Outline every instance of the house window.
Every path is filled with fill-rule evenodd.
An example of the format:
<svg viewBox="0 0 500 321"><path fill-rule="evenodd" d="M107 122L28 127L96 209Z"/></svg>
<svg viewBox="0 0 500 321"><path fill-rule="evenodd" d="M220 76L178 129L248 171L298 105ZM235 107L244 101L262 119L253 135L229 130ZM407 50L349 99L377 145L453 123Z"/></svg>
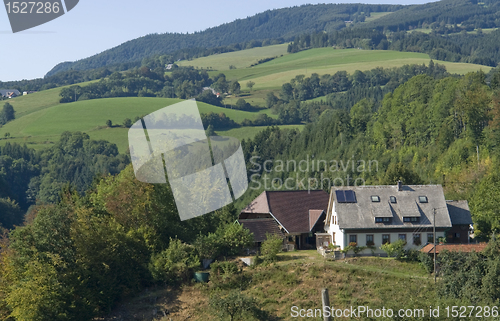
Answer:
<svg viewBox="0 0 500 321"><path fill-rule="evenodd" d="M394 196L390 196L390 202L393 203L398 203L396 201L396 197Z"/></svg>
<svg viewBox="0 0 500 321"><path fill-rule="evenodd" d="M383 234L382 237L382 244L390 243L390 235L388 234Z"/></svg>
<svg viewBox="0 0 500 321"><path fill-rule="evenodd" d="M405 222L418 223L420 218L418 217L403 217L403 222Z"/></svg>
<svg viewBox="0 0 500 321"><path fill-rule="evenodd" d="M391 222L391 218L387 217L376 217L375 219L375 223L389 223Z"/></svg>
<svg viewBox="0 0 500 321"><path fill-rule="evenodd" d="M413 244L416 245L421 245L421 234L413 234Z"/></svg>
<svg viewBox="0 0 500 321"><path fill-rule="evenodd" d="M425 196L419 196L419 202L422 203L428 203L428 198Z"/></svg>
<svg viewBox="0 0 500 321"><path fill-rule="evenodd" d="M349 241L350 245L352 243L357 243L357 235L350 235L349 237Z"/></svg>
<svg viewBox="0 0 500 321"><path fill-rule="evenodd" d="M403 240L406 242L406 234L399 234L398 237L398 239Z"/></svg>
<svg viewBox="0 0 500 321"><path fill-rule="evenodd" d="M372 196L371 197L371 201L374 202L380 202L380 197L375 195L374 195Z"/></svg>
<svg viewBox="0 0 500 321"><path fill-rule="evenodd" d="M434 237L433 233L427 233L427 243L434 243Z"/></svg>
<svg viewBox="0 0 500 321"><path fill-rule="evenodd" d="M383 221L381 217L376 217L375 219L375 223L382 223Z"/></svg>
<svg viewBox="0 0 500 321"><path fill-rule="evenodd" d="M366 235L366 246L373 246L374 244L374 235Z"/></svg>

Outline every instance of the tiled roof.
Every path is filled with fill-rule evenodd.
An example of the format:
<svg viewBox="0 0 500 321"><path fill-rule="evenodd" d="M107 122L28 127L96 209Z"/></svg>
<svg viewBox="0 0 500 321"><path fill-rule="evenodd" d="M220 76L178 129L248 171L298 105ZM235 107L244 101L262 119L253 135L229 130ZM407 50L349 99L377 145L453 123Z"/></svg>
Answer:
<svg viewBox="0 0 500 321"><path fill-rule="evenodd" d="M321 216L324 212L324 210L309 210L309 230L312 230L318 221Z"/></svg>
<svg viewBox="0 0 500 321"><path fill-rule="evenodd" d="M240 224L242 224L244 228L248 229L252 233L254 234L254 242L262 242L266 240L267 234L275 234L283 236L283 234L275 220L271 218L263 218L261 219L249 219L239 220Z"/></svg>
<svg viewBox="0 0 500 321"><path fill-rule="evenodd" d="M480 252L486 248L487 244L488 243L479 243L477 244L440 244L436 246L436 253L439 253L445 250L452 252L463 252L465 253L474 251L476 252ZM434 245L432 244L428 244L420 250L421 252L426 253L434 253Z"/></svg>
<svg viewBox="0 0 500 321"><path fill-rule="evenodd" d="M285 228L288 233L306 233L310 231L309 210L326 210L328 206L329 195L325 192L321 190L309 191L266 191L261 194L244 209L243 208L242 213L271 213L276 220Z"/></svg>
<svg viewBox="0 0 500 321"><path fill-rule="evenodd" d="M347 187L334 187L331 192L335 201L335 211L338 216L338 221L340 229L389 228L415 228L428 227L433 225L434 209L436 210L436 227L451 227L452 225L445 200L443 190L440 185L414 185L404 186L400 192L397 186L392 186L369 186ZM356 199L356 203L339 203L335 198L335 190L351 190L355 192ZM375 217L392 217L391 224L375 223ZM403 217L419 217L419 223L414 223L404 222ZM419 203L419 196L427 196L428 203ZM380 202L372 202L371 196L380 196ZM390 203L390 196L396 197L396 203Z"/></svg>
<svg viewBox="0 0 500 321"><path fill-rule="evenodd" d="M270 212L267 196L266 192L264 191L246 207L240 212L243 213L266 213L266 214Z"/></svg>

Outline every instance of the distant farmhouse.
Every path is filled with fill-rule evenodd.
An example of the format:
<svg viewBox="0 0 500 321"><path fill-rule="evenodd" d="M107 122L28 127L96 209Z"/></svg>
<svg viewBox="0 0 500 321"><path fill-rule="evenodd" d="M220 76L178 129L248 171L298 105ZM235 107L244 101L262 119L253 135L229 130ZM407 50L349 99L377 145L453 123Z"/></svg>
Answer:
<svg viewBox="0 0 500 321"><path fill-rule="evenodd" d="M288 248L302 249L328 246L333 243L343 249L350 245L372 247L365 253L384 254L379 248L383 243L389 243L402 239L406 241L406 248L419 249L426 244L434 242L434 229L436 234L436 239L445 238L447 243L456 244L468 244L472 226L472 221L467 201L446 201L441 185L404 185L399 182L397 186L386 186L332 187L330 195L322 191L282 191L264 192L239 213L239 222L253 233L257 243L264 241L267 233L282 235Z"/></svg>
<svg viewBox="0 0 500 321"><path fill-rule="evenodd" d="M0 89L0 95L5 98L14 98L21 95L20 91L19 91L15 89Z"/></svg>

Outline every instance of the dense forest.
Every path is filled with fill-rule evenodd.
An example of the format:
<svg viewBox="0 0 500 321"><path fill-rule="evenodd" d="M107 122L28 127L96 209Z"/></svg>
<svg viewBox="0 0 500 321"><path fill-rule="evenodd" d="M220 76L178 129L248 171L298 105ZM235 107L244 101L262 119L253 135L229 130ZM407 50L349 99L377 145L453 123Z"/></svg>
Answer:
<svg viewBox="0 0 500 321"><path fill-rule="evenodd" d="M38 152L23 145L6 143L0 150L0 205L9 209L1 211L0 224L6 228L10 228L23 222L25 213L31 205L40 204L54 204L60 200L60 194L63 188L71 186L73 190L82 194L91 186L95 178L104 175L115 175L124 169L126 165L130 163L129 156L119 154L116 145L103 141L92 141L87 134L78 132L74 133L65 132L54 146L46 150Z"/></svg>
<svg viewBox="0 0 500 321"><path fill-rule="evenodd" d="M460 24L462 28L469 31L478 28L487 28L500 27L500 17L498 13L500 6L499 0L486 0L482 1L472 0L442 0L421 5L407 6L391 14L369 22L362 26L363 28L393 31L393 32L420 28L427 25L428 26L437 27L445 25L455 25Z"/></svg>

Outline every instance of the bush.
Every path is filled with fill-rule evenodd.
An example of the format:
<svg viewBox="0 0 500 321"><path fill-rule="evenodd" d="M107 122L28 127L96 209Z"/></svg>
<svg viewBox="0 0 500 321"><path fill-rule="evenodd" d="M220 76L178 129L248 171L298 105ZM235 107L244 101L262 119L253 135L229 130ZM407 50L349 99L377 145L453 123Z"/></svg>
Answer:
<svg viewBox="0 0 500 321"><path fill-rule="evenodd" d="M206 236L202 235L199 236L194 243L194 245L202 259L214 259L220 256L234 256L239 254L243 249L253 245L253 234L251 234L249 230L243 228L243 226L239 224L230 223L225 225L220 226L215 233L210 233Z"/></svg>
<svg viewBox="0 0 500 321"><path fill-rule="evenodd" d="M170 239L170 243L168 249L165 250L158 254L153 256L149 267L154 280L170 284L174 284L189 280L194 269L200 266L200 260L193 246L183 243L177 239Z"/></svg>
<svg viewBox="0 0 500 321"><path fill-rule="evenodd" d="M268 262L272 262L276 261L278 252L281 252L283 245L283 239L279 236L275 234L268 234L265 241L262 243L261 250L261 254L263 255L264 261Z"/></svg>
<svg viewBox="0 0 500 321"><path fill-rule="evenodd" d="M386 252L387 256L390 257L396 256L399 257L404 253L404 247L406 244L405 240L399 239L398 241L391 243L386 243L382 245L381 245L380 249Z"/></svg>
<svg viewBox="0 0 500 321"><path fill-rule="evenodd" d="M229 223L218 229L216 233L219 237L220 243L220 248L223 255L227 256L231 256L238 255L244 248L248 248L254 243L253 234L249 230L244 228L241 224Z"/></svg>
<svg viewBox="0 0 500 321"><path fill-rule="evenodd" d="M432 273L434 269L434 264L433 260L429 255L425 253L419 252L418 257L420 264L428 273Z"/></svg>
<svg viewBox="0 0 500 321"><path fill-rule="evenodd" d="M129 128L132 126L132 122L131 119L127 118L123 121L123 123L124 127Z"/></svg>
<svg viewBox="0 0 500 321"><path fill-rule="evenodd" d="M210 306L219 316L220 320L224 320L224 318L229 317L229 320L244 320L259 319L261 312L257 305L256 301L253 298L245 296L240 290L235 290L224 296L221 292L217 292L211 295L209 302Z"/></svg>

